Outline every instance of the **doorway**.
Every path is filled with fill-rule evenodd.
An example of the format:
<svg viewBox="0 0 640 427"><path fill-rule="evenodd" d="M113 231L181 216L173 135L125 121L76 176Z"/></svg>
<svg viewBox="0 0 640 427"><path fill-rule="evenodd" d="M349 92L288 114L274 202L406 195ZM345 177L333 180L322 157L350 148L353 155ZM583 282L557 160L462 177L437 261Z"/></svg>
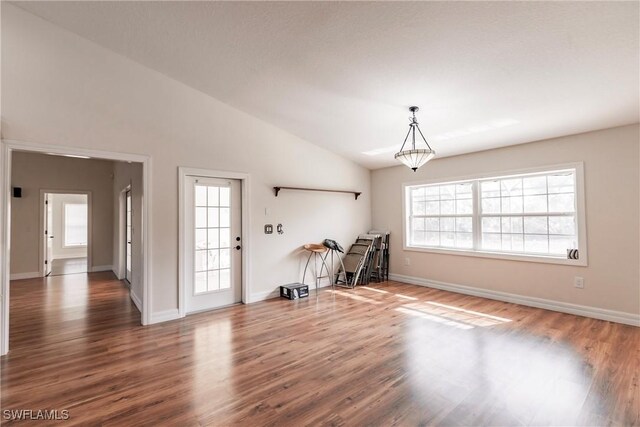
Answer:
<svg viewBox="0 0 640 427"><path fill-rule="evenodd" d="M248 175L239 173L210 171L195 169L180 168L180 283L179 306L181 316L193 313L219 308L246 301L247 292L248 244L243 232L248 228Z"/></svg>
<svg viewBox="0 0 640 427"><path fill-rule="evenodd" d="M43 191L42 196L43 213L42 230L43 265L41 266L42 276L53 276L69 274L87 273L89 262L90 218L89 213L90 193L86 193L54 191Z"/></svg>
<svg viewBox="0 0 640 427"><path fill-rule="evenodd" d="M131 187L129 186L125 192L125 241L124 249L125 257L125 279L130 285L132 281L132 202Z"/></svg>
<svg viewBox="0 0 640 427"><path fill-rule="evenodd" d="M132 164L139 164L141 168L138 231L140 242L138 250L139 260L136 268L135 256L133 262L133 273L140 287L138 306L141 312L141 323L145 325L162 320L152 318L151 305L151 274L150 263L152 244L149 232L151 223L150 208L152 204L151 181L151 160L148 156L132 154L31 143L2 139L0 144L0 283L2 298L0 306L0 356L9 352L9 326L11 306L10 280L44 277L45 243L41 244L44 229L45 211L43 206L34 206L27 214L35 217L36 224L29 229L35 236L30 242L35 247L30 253L34 255L33 268L21 277L13 279L11 275L11 262L15 259L21 260L20 254L11 243L11 217L14 203L19 206L21 199L12 192L12 160L15 153L28 153L86 159L99 159ZM100 265L92 268L91 233L91 221L88 225L89 236L87 257L90 271L106 271L113 268L109 265ZM36 200L45 200L39 191L30 191ZM57 276L49 279L73 279L81 275ZM91 196L88 198L88 214L91 219ZM26 196L30 193L28 186ZM36 223L40 217L40 224ZM26 194L23 190L22 197Z"/></svg>
<svg viewBox="0 0 640 427"><path fill-rule="evenodd" d="M186 312L190 313L222 307L241 302L241 198L240 181L236 179L219 179L203 177L187 176L184 191L186 212L185 223L187 256L189 260L185 265L188 279L186 285Z"/></svg>

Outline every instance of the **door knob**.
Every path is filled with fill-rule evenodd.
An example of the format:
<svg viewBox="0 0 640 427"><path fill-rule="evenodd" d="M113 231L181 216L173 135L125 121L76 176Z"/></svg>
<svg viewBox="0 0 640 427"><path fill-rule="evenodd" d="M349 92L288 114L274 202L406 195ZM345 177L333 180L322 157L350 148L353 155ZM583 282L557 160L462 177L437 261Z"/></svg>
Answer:
<svg viewBox="0 0 640 427"><path fill-rule="evenodd" d="M235 248L236 250L240 250L241 248L240 244L239 246L238 244Z"/></svg>

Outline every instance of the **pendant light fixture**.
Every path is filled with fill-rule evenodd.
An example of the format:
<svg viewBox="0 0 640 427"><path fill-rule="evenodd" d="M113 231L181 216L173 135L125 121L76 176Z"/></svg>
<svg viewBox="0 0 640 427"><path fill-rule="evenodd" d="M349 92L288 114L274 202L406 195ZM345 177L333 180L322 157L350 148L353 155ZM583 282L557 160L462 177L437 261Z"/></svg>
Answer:
<svg viewBox="0 0 640 427"><path fill-rule="evenodd" d="M415 114L419 109L417 106L412 106L408 109L412 112L412 117L410 117L410 127L402 146L399 152L395 154L395 158L410 168L415 172L420 167L432 159L435 155L435 151L430 147L420 129ZM416 148L416 129L423 140L427 148ZM411 145L410 149L404 150L405 146L410 136L411 136Z"/></svg>

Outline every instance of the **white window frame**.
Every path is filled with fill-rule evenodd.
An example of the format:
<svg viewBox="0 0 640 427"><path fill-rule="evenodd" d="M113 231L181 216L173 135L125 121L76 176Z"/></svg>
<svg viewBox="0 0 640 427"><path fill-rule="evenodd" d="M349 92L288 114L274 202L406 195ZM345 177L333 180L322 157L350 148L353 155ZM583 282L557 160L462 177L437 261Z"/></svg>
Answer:
<svg viewBox="0 0 640 427"><path fill-rule="evenodd" d="M578 266L588 267L584 173L584 162L575 162L541 167L483 173L466 176L417 181L403 183L401 187L402 192L403 240L403 247L404 251L420 252L477 257L521 261ZM464 182L486 180L492 178L507 178L513 175L531 174L551 172L568 169L575 169L576 200L576 220L579 255L579 260L567 259L560 256L525 254L516 254L475 249L465 249L413 246L409 246L409 222L410 208L408 204L411 202L407 195L410 187L422 185L447 184L452 184ZM481 200L477 193L474 197L473 225L474 229L474 239L479 239L480 221L482 216L479 207L475 204ZM473 191L478 192L480 187L475 182ZM480 247L476 241L474 247Z"/></svg>
<svg viewBox="0 0 640 427"><path fill-rule="evenodd" d="M63 223L62 221L63 228L62 233L63 231L63 242L62 246L64 249L81 248L86 248L88 244L88 231L89 221L87 216L87 233L86 239L87 243L81 244L67 244L67 212L66 210L68 205L87 205L87 215L88 215L88 203L68 202L63 202L62 207Z"/></svg>

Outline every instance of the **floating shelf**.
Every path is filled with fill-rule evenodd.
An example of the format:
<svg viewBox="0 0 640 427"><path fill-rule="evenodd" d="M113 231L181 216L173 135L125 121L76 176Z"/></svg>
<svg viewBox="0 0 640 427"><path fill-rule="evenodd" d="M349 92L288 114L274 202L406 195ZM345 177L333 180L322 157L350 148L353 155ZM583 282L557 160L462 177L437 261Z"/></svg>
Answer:
<svg viewBox="0 0 640 427"><path fill-rule="evenodd" d="M353 194L356 201L361 194L361 192L342 190L320 189L311 188L289 187L282 186L278 186L274 187L273 186L275 193L276 198L281 190L291 190L308 191L325 192L342 193Z"/></svg>

